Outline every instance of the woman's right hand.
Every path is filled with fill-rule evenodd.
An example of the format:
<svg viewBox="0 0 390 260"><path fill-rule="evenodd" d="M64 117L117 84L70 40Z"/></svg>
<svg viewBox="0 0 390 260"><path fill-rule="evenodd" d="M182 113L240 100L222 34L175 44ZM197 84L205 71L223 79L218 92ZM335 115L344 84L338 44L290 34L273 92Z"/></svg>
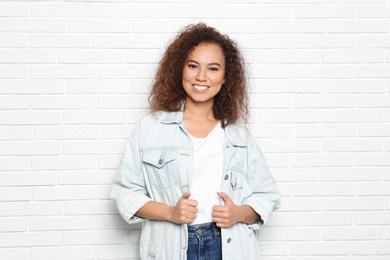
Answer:
<svg viewBox="0 0 390 260"><path fill-rule="evenodd" d="M196 218L197 208L198 203L196 200L190 199L189 198L191 194L190 192L185 192L174 207L172 207L171 213L169 218L171 222L178 224L186 224L190 223Z"/></svg>

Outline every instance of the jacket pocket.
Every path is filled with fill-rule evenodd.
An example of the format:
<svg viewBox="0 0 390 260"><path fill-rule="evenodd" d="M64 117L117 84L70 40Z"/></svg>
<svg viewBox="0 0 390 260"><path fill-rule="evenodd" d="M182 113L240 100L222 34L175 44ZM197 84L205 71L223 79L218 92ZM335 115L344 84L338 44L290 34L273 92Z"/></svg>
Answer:
<svg viewBox="0 0 390 260"><path fill-rule="evenodd" d="M142 153L142 157L149 180L152 185L167 188L179 182L180 182L179 171L178 157L179 151L178 149L157 149L155 150L144 150Z"/></svg>

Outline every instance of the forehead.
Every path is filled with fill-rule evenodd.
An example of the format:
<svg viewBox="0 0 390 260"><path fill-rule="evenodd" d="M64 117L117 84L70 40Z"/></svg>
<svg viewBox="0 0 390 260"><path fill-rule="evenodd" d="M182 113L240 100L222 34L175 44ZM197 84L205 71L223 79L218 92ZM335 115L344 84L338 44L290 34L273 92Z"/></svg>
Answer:
<svg viewBox="0 0 390 260"><path fill-rule="evenodd" d="M189 53L188 58L197 58L195 57L206 59L212 59L225 60L225 59L222 48L218 44L214 43L200 43L200 44L194 47Z"/></svg>

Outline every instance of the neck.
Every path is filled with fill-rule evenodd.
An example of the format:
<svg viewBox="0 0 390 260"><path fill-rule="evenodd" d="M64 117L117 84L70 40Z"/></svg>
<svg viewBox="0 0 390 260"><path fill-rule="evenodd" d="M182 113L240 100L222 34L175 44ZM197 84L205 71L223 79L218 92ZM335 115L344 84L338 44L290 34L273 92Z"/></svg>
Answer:
<svg viewBox="0 0 390 260"><path fill-rule="evenodd" d="M184 106L184 117L199 120L215 120L215 119L213 115L213 102L201 103L197 103L187 99Z"/></svg>

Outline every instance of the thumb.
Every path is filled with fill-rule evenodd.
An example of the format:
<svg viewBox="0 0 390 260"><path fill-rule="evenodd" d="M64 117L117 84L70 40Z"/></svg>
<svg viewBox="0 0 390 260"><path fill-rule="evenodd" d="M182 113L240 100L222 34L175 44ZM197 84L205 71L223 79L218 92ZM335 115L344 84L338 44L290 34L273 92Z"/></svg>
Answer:
<svg viewBox="0 0 390 260"><path fill-rule="evenodd" d="M218 195L224 200L225 204L225 205L233 202L232 201L231 199L226 193L222 192L217 192Z"/></svg>
<svg viewBox="0 0 390 260"><path fill-rule="evenodd" d="M181 199L188 199L191 195L191 193L190 192L186 192L182 195Z"/></svg>

